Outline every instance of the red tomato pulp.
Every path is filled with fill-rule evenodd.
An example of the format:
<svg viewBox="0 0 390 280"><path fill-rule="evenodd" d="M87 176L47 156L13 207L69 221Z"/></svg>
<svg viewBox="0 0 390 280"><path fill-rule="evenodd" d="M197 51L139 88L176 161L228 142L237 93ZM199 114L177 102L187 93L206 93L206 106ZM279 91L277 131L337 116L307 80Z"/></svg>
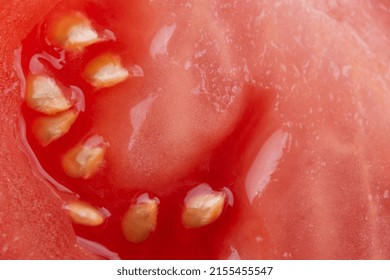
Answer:
<svg viewBox="0 0 390 280"><path fill-rule="evenodd" d="M91 258L89 251L75 234L100 243L127 258L390 258L390 238L387 234L390 224L388 159L390 152L386 144L389 127L387 86L389 82L387 67L390 58L386 48L389 42L387 5L378 1L365 2L360 5L308 1L300 3L261 1L250 1L244 4L231 1L166 1L151 3L119 1L106 10L103 1L79 6L96 22L114 32L117 38L114 45L102 45L123 54L123 59L140 65L146 74L143 78L129 81L89 97L86 93L86 113L93 120L86 126L103 135L111 145L107 152L105 175L88 181L84 190L79 188L86 183L64 177L55 159L65 146L76 143L83 134L79 129L69 133L68 140L47 150L39 148L30 137L29 141L45 169L55 178L93 204L109 209L112 216L105 228L93 230L75 226L76 234L62 208L66 196L57 192L43 180L32 174L28 157L22 153L15 128L19 114L21 86L13 68L15 50L40 20L39 15L21 13L26 9L23 1L4 5L2 14L12 11L1 24L3 66L2 81L2 170L1 184L2 258ZM203 181L218 189L228 186L234 197L234 205L228 207L216 223L201 229L184 229L180 221L180 213L186 190ZM157 229L145 243L134 245L125 241L117 227L126 203L135 195L146 191L160 199L160 208ZM80 84L80 66L75 65L77 58L67 57L66 74L57 73L63 82ZM23 44L22 59L41 50L40 36L31 35ZM148 110L129 154L129 142L137 126L127 120L136 107L136 114ZM30 3L32 11L50 10L55 3ZM81 59L81 66L88 60L88 53L101 52L100 46L87 51L86 57ZM11 32L9 22L15 26Z"/></svg>

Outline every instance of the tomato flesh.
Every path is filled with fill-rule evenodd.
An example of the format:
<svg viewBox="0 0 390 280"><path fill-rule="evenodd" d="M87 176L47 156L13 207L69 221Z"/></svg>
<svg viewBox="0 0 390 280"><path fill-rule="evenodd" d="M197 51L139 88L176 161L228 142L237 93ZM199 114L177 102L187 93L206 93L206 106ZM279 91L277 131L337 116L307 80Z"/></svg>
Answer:
<svg viewBox="0 0 390 280"><path fill-rule="evenodd" d="M384 68L390 53L382 51L389 42L388 31L383 24L389 13L375 1L352 10L350 3L340 3L334 7L325 1L321 3L311 3L289 5L285 3L278 7L279 18L266 13L261 21L264 26L263 44L255 45L260 51L250 52L255 56L266 51L262 64L271 76L270 85L277 97L277 106L264 115L260 125L255 130L251 144L242 156L244 162L237 185L237 198L241 200L242 209L237 223L226 237L224 257L254 258L259 255L264 258L308 259L317 258L329 259L360 258L389 259L389 237L384 233L389 229L388 168L388 148L385 140L389 133L388 118L389 99L387 93L388 77ZM274 11L273 3L263 3L257 7L266 11ZM247 229L239 235L235 233L237 228ZM295 20L296 14L300 14L300 20ZM382 40L378 40L377 34L382 34Z"/></svg>
<svg viewBox="0 0 390 280"><path fill-rule="evenodd" d="M253 1L239 6L205 1L187 7L182 1L151 3L120 1L108 9L103 2L74 2L55 7L54 14L76 9L83 12L97 24L114 32L116 39L91 46L81 53L73 54L56 49L45 41L42 24L36 27L23 43L21 58L24 76L31 70L30 58L45 51L62 62L61 69L48 65L52 72L62 83L79 87L85 98L85 110L67 135L45 148L40 147L29 130L38 114L25 107L21 110L26 124L28 141L46 172L72 191L71 195L59 192L64 202L76 194L93 205L107 209L111 214L105 224L93 229L75 225L76 234L104 245L125 258L389 258L390 241L386 234L390 226L389 207L386 140L389 130L386 66L390 55L382 51L389 44L385 27L389 16L379 1L372 1L364 7L354 7L354 14L348 3L335 7L325 3L272 3L265 1ZM183 200L188 190L205 181L218 190L228 186L233 195L235 204L226 207L222 217L214 224L195 230L184 229L180 221ZM62 154L91 133L101 135L109 144L105 165L95 177L85 180L67 178L60 166ZM90 59L107 50L117 52L126 64L136 64L141 66L145 76L131 79L113 88L96 91L81 78L82 69ZM157 230L144 243L132 244L125 240L119 229L123 213L134 198L146 192L160 200ZM66 221L58 201L55 212Z"/></svg>

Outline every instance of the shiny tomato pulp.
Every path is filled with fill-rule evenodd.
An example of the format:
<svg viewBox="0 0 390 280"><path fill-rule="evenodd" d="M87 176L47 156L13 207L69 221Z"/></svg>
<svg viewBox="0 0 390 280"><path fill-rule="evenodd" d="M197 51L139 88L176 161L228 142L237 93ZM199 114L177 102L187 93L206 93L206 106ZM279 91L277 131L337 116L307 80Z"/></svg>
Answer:
<svg viewBox="0 0 390 280"><path fill-rule="evenodd" d="M67 89L78 116L68 132L48 145L43 145L34 134L34 123L46 114L38 112L22 100L21 121L22 138L36 173L51 184L40 182L61 198L52 214L70 226L68 204L73 201L83 201L104 215L104 222L94 227L72 223L77 239L70 232L66 238L82 249L107 258L198 259L234 258L390 258L390 209L388 164L390 153L386 141L390 128L387 66L390 58L385 50L390 37L385 27L388 22L388 12L385 4L375 0L356 8L348 2L336 5L314 0L299 3L263 1L248 1L244 4L232 1L150 1L118 1L114 4L103 1L69 1L60 4L39 21L17 52L22 95L26 99L30 75L48 75L57 81L61 89ZM196 228L183 226L186 197L195 188L205 184L225 197L222 213L212 223ZM80 48L72 48L57 42L49 35L54 22L75 13L87 18L102 39ZM91 137L98 137L105 150L104 159L92 175L79 179L65 171L63 161L68 151ZM129 207L145 196L158 203L156 225L144 241L134 243L124 236L122 223ZM92 85L85 73L88 63L103 53L115 54L131 75L122 82L108 87ZM61 258L61 248L58 255L48 252L24 255L8 246L4 258ZM67 258L80 255L65 252L62 257Z"/></svg>

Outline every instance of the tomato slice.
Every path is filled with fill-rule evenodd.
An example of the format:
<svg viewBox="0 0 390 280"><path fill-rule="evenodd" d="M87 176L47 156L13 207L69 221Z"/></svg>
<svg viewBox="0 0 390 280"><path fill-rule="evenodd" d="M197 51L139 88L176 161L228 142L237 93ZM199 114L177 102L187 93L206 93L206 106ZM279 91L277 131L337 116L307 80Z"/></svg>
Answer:
<svg viewBox="0 0 390 280"><path fill-rule="evenodd" d="M38 0L30 5L45 6L49 16L14 19L24 6L17 1L9 18L16 22L18 32L10 33L3 24L0 28L8 41L1 45L7 64L1 78L7 81L1 97L7 106L0 113L6 117L2 129L2 171L0 199L4 201L0 218L11 222L4 225L3 258L92 258L91 250L110 259L118 256L97 246L99 242L123 258L377 258L390 258L390 239L386 234L390 228L389 181L386 143L389 127L387 87L389 54L385 51L390 37L386 28L388 17L384 4L377 0L358 7L345 4L313 3L272 3L265 1L248 1L238 7L231 3L201 1L189 6L182 1L163 2L119 1L114 5L91 1L71 1L54 7ZM62 108L77 110L76 122L66 122L66 132L45 138L43 147L31 129L42 114L24 106L22 111L28 144L34 153L27 156L22 153L13 129L18 121L21 86L12 69L14 51L22 40L20 71L27 77L36 70L47 80L54 79L58 87L52 87L71 101ZM77 33L69 44L55 32L45 38L45 28L67 26L68 22L83 22L82 33L88 36L80 42ZM36 156L46 173L73 192L68 195L55 189L31 171L30 163ZM59 69L46 62L44 72L31 67L31 58L44 52L60 59ZM95 75L104 61L112 61L118 78L96 81L96 77L107 77L106 73ZM56 120L44 112L40 123L61 124L62 114ZM89 210L91 219L85 220L77 209ZM29 36L22 27L37 25ZM69 19L58 25L54 22L70 13ZM85 165L74 162L81 152ZM70 219L82 223L71 226ZM211 204L222 200L225 205ZM84 201L68 203L72 199ZM136 231L130 225L139 225ZM129 73L137 76L128 79Z"/></svg>

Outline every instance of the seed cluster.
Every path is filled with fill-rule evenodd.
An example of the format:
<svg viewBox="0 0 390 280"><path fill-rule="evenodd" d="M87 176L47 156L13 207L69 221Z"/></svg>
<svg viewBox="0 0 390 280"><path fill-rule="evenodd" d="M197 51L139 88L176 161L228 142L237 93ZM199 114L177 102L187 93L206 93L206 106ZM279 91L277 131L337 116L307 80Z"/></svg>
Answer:
<svg viewBox="0 0 390 280"><path fill-rule="evenodd" d="M47 147L68 133L76 122L82 111L78 105L78 99L74 89L64 84L46 67L42 67L27 74L25 96L25 104L32 110L40 114L32 123L32 134L42 147ZM105 32L99 31L99 26L95 24L82 13L75 11L51 19L46 25L46 39L48 43L57 49L61 49L67 54L78 54L88 47L110 39ZM104 169L105 157L109 144L99 135L91 133L62 155L61 166L63 171L69 178L87 180L95 176ZM188 229L204 227L216 221L222 214L226 204L226 194L222 191L214 191L208 184L201 184L189 192L183 202L182 213L182 226ZM112 52L102 52L88 61L81 74L82 79L96 90L114 87L130 78L143 76L142 68L132 65L124 66L119 55ZM152 198L146 193L137 197L129 205L121 220L121 230L125 239L133 243L139 243L147 240L157 227L160 200L157 197ZM97 227L103 225L108 217L102 210L80 199L67 201L64 208L73 223L90 227Z"/></svg>
<svg viewBox="0 0 390 280"><path fill-rule="evenodd" d="M29 73L26 83L25 101L28 107L44 115L35 120L32 126L33 135L43 147L47 146L67 134L79 116L80 110L75 106L77 102L75 95L72 89L64 85L54 77L54 74L47 68L43 67L34 73ZM99 34L89 19L80 12L72 12L55 18L47 23L46 33L48 42L57 48L61 48L70 53L78 53L88 46L107 40L104 34ZM94 135L86 140L81 142L67 152L63 157L62 166L66 174L71 177L87 179L93 176L103 166L105 152L108 145L99 135ZM97 89L105 87L112 87L126 80L129 76L128 70L122 66L120 56L110 53L106 53L98 56L90 61L83 74L85 80ZM100 138L99 143L91 143L93 138Z"/></svg>

